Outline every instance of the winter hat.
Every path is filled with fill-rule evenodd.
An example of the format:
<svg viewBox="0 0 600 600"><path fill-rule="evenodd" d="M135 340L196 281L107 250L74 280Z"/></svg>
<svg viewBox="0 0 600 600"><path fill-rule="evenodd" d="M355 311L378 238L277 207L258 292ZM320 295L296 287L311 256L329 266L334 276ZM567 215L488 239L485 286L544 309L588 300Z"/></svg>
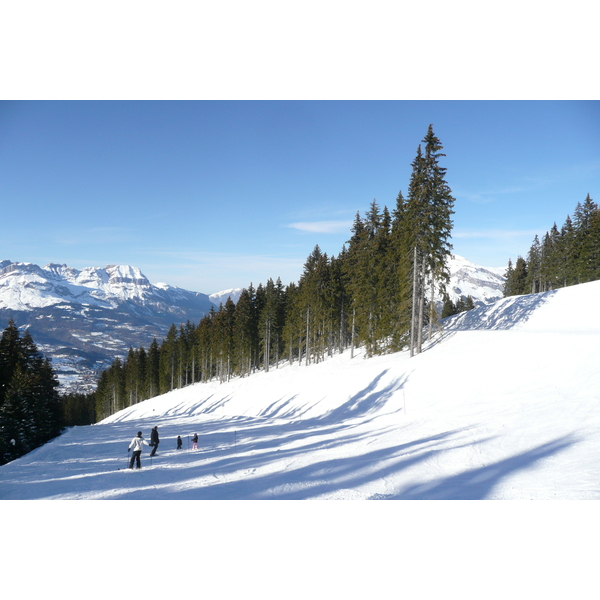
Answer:
<svg viewBox="0 0 600 600"><path fill-rule="evenodd" d="M137 434L138 437L142 437L142 433L140 430Z"/></svg>

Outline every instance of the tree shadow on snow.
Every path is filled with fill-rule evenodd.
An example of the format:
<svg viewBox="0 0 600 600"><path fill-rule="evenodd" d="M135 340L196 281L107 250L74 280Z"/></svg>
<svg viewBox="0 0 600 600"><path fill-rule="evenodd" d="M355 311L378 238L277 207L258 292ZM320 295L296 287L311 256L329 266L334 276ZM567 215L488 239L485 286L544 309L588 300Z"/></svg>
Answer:
<svg viewBox="0 0 600 600"><path fill-rule="evenodd" d="M577 441L567 436L482 467L398 489L398 474L409 469L423 465L423 472L427 473L427 463L441 461L448 452L487 442L483 439L474 441L467 428L447 431L368 451L369 444L383 444L392 431L400 441L408 430L392 420L384 421L375 432L365 424L383 414L381 409L394 393L402 388L409 376L385 381L387 371L383 371L367 385L330 413L307 419L280 419L281 415L298 415L289 396L273 403L261 416L209 417L190 423L180 415L158 419L161 440L158 455L152 463L145 447L142 459L143 477L125 475L116 471L126 469L128 457L127 446L139 429L147 436L156 422L153 418L73 429L50 444L3 468L3 473L11 481L3 498L48 498L63 495L87 497L92 493L104 498L127 499L306 499L348 494L364 497L363 486L375 483L383 492L370 495L371 499L486 499L502 480L572 446ZM188 450L192 433L199 433L199 451ZM175 439L178 434L184 439L184 451L175 451ZM72 458L64 449L73 444ZM19 492L27 485L27 493Z"/></svg>
<svg viewBox="0 0 600 600"><path fill-rule="evenodd" d="M529 468L539 461L565 450L576 443L569 435L536 447L530 450L492 464L469 470L459 474L434 481L410 486L406 488L401 492L385 499L422 500L469 500L486 499L502 479L515 473Z"/></svg>
<svg viewBox="0 0 600 600"><path fill-rule="evenodd" d="M448 318L444 320L444 332L451 332L471 330L510 330L528 320L534 312L547 302L556 294L556 290L546 292L515 297L508 297L489 305L479 307Z"/></svg>

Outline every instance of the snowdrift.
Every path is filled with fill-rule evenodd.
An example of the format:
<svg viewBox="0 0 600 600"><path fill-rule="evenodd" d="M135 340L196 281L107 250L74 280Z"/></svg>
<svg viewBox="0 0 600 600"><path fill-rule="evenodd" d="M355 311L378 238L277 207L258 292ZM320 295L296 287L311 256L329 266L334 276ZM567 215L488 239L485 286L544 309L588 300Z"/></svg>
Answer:
<svg viewBox="0 0 600 600"><path fill-rule="evenodd" d="M295 364L224 383L197 384L132 406L93 426L70 429L59 438L20 459L0 468L0 498L93 499L600 499L598 456L600 441L600 281L536 295L507 298L446 320L422 354L411 359L406 352L366 360L359 354L351 360L348 352L309 366ZM139 429L149 439L150 429L157 424L161 438L158 454L152 461L144 451L141 472L127 470L127 444ZM189 450L189 438L198 432L200 450ZM175 449L177 434L185 440L182 452Z"/></svg>

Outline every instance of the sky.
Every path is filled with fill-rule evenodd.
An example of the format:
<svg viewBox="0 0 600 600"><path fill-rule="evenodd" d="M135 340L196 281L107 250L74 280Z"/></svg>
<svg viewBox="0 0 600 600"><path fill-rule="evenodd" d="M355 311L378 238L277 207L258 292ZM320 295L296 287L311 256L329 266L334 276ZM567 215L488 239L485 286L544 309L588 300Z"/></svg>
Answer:
<svg viewBox="0 0 600 600"><path fill-rule="evenodd" d="M1 260L40 264L57 263L79 268L125 263L140 268L153 284L161 282L208 294L281 278L284 285L298 280L307 258L317 244L329 255L337 255L350 237L355 214L365 215L372 201L393 210L399 190L406 195L413 159L430 123L444 147L447 181L456 200L452 238L454 252L481 266L501 267L527 252L533 239L563 221L588 194L600 201L600 97L595 70L595 19L585 17L590 4L574 0L567 11L549 6L541 17L536 3L508 1L500 11L493 5L473 11L471 2L440 3L400 8L375 0L364 11L359 3L307 2L301 8L260 0L251 5L235 0L225 5L175 2L167 10L160 4L108 1L97 7L58 0L50 6L42 2L7 6L0 43L0 95L0 201L2 208Z"/></svg>
<svg viewBox="0 0 600 600"><path fill-rule="evenodd" d="M137 265L152 283L163 282L206 294L280 278L285 285L299 278L305 260L316 245L330 255L337 255L351 235L352 222L357 212L364 216L373 200L393 211L399 190L406 196L412 161L430 123L445 149L439 163L447 169L446 178L455 199L452 238L454 252L481 266L500 267L526 253L535 235L543 235L556 222L559 228L587 194L600 201L600 101L252 101L4 101L0 102L0 189L4 225L0 248L0 259L40 264L63 263L76 268L122 264Z"/></svg>

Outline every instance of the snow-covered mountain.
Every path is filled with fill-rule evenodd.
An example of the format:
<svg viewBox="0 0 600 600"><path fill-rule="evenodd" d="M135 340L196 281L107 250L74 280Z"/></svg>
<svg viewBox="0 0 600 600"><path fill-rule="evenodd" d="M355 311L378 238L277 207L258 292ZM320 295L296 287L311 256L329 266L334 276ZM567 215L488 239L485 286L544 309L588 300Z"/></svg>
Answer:
<svg viewBox="0 0 600 600"><path fill-rule="evenodd" d="M209 296L210 300L218 307L222 304L224 305L229 297L236 304L244 288L234 288L214 293Z"/></svg>
<svg viewBox="0 0 600 600"><path fill-rule="evenodd" d="M91 267L80 270L65 265L49 264L44 267L29 263L0 261L0 310L27 311L68 303L105 308L116 308L126 305L134 312L141 314L152 314L156 309L177 315L181 313L182 306L191 307L201 302L203 309L210 307L208 295L185 290L162 283L152 285L137 267L122 265L110 265L103 268Z"/></svg>
<svg viewBox="0 0 600 600"><path fill-rule="evenodd" d="M110 265L103 268L91 267L80 270L65 265L49 264L43 267L34 264L2 260L0 264L0 319L4 324L12 317L19 328L29 328L40 350L52 360L64 389L88 391L94 388L98 370L106 367L119 355L125 355L130 347L148 346L154 337L161 341L172 323L197 322L214 306L207 295L160 283L153 286L137 267L122 265Z"/></svg>
<svg viewBox="0 0 600 600"><path fill-rule="evenodd" d="M490 303L503 297L504 277L505 268L491 268L479 266L458 255L454 255L449 262L450 282L446 290L451 300L455 303L462 297L471 296L476 306ZM437 300L441 302L441 296Z"/></svg>

